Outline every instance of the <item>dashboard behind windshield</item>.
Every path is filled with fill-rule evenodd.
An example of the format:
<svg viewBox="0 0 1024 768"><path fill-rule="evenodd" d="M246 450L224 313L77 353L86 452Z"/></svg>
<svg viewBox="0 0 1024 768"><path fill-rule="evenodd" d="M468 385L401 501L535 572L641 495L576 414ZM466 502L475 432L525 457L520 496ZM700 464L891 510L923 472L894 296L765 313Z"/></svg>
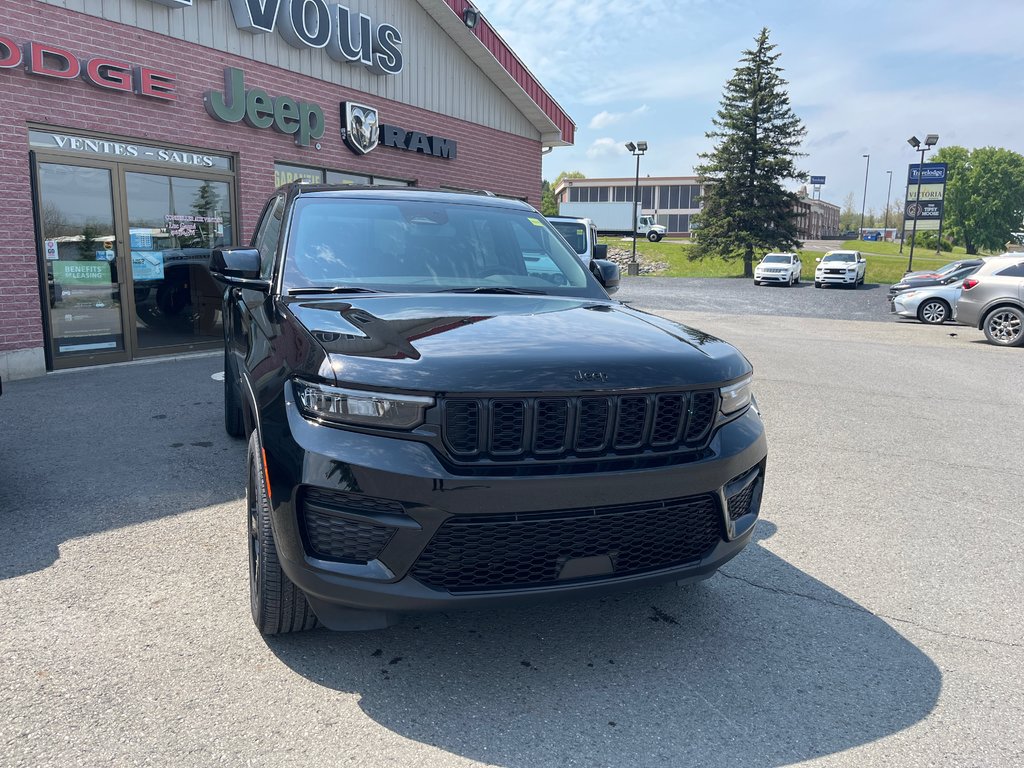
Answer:
<svg viewBox="0 0 1024 768"><path fill-rule="evenodd" d="M369 199L324 196L296 200L291 222L284 271L284 289L338 286L358 286L390 291L431 291L502 287L575 296L605 297L601 288L587 273L578 258L539 214L531 211L435 200Z"/></svg>

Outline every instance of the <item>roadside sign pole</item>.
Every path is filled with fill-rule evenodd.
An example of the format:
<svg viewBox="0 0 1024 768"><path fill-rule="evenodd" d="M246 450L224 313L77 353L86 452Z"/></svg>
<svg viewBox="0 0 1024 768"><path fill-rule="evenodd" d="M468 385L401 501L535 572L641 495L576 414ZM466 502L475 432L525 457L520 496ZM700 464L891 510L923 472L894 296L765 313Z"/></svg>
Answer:
<svg viewBox="0 0 1024 768"><path fill-rule="evenodd" d="M918 170L918 177L917 192L915 204L915 209L908 267L908 272L913 271L912 267L918 219L920 214L921 198L921 188L923 172L925 148L921 148L921 161Z"/></svg>

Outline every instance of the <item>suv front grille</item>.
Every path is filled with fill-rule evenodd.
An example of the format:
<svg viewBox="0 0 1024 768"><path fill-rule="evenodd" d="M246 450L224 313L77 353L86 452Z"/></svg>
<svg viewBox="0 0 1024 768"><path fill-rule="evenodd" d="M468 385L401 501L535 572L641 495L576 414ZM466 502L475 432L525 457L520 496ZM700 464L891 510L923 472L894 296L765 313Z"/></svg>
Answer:
<svg viewBox="0 0 1024 768"><path fill-rule="evenodd" d="M565 563L579 558L608 557L612 572L587 578L612 578L677 566L697 561L721 540L722 518L714 496L700 496L621 506L572 510L561 512L449 519L438 531L412 567L411 575L427 586L454 592L539 587L560 583L559 576Z"/></svg>
<svg viewBox="0 0 1024 768"><path fill-rule="evenodd" d="M494 398L450 398L442 401L442 431L445 448L458 461L549 459L572 457L588 458L635 453L651 449L700 448L707 441L719 406L714 389L695 392L593 396Z"/></svg>

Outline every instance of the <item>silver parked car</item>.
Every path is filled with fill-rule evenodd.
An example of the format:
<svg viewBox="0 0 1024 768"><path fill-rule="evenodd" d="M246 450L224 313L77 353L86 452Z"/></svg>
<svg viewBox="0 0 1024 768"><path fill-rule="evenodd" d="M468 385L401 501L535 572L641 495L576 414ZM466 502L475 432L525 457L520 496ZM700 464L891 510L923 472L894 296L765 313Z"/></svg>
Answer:
<svg viewBox="0 0 1024 768"><path fill-rule="evenodd" d="M963 279L947 285L939 285L906 291L895 295L890 306L890 311L902 317L915 318L925 324L941 324L952 319L953 309L961 292Z"/></svg>
<svg viewBox="0 0 1024 768"><path fill-rule="evenodd" d="M983 330L989 342L1001 346L1024 346L1024 253L1008 253L990 259L972 276L963 280L963 290L955 305L955 320L960 323L976 327Z"/></svg>

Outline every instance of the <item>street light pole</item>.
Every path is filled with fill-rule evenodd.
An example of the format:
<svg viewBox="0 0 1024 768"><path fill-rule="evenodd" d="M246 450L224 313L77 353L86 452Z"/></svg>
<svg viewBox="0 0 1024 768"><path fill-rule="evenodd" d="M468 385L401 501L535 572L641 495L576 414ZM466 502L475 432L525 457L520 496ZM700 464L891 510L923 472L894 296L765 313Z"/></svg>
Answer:
<svg viewBox="0 0 1024 768"><path fill-rule="evenodd" d="M864 222L866 202L866 196L868 184L868 173L870 162L870 154L865 154L861 156L866 158L865 178L860 225L859 239L863 241L864 235Z"/></svg>
<svg viewBox="0 0 1024 768"><path fill-rule="evenodd" d="M887 199L885 211L885 217L883 233L883 241L885 238L885 234L888 228L888 222L890 198L891 194L892 170L887 170L888 177L888 184Z"/></svg>
<svg viewBox="0 0 1024 768"><path fill-rule="evenodd" d="M916 150L920 151L921 155L918 171L918 181L916 198L914 204L917 208L915 213L913 222L911 244L907 271L911 273L915 245L917 225L920 213L921 199L921 189L923 174L924 156L926 151L938 143L938 134L927 134L923 147L920 141L914 135L908 139L908 143Z"/></svg>
<svg viewBox="0 0 1024 768"><path fill-rule="evenodd" d="M640 157L647 151L647 141L637 141L634 145L632 141L624 144L628 151L636 157L636 171L633 195L632 236L632 254L626 273L631 276L639 276L639 265L636 258L636 241L638 224L639 184Z"/></svg>

